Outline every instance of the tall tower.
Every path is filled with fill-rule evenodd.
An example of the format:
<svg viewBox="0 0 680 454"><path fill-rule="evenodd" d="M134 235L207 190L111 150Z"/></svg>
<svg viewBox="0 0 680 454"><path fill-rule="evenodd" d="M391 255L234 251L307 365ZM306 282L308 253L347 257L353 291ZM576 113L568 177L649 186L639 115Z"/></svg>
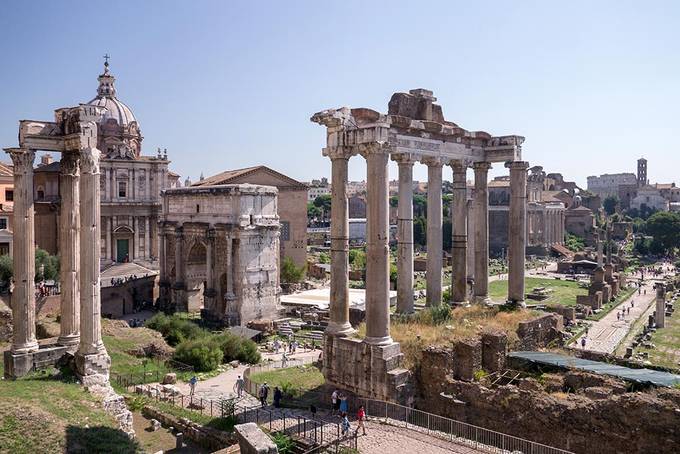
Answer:
<svg viewBox="0 0 680 454"><path fill-rule="evenodd" d="M647 175L647 161L644 157L637 160L637 183L638 187L644 186L644 185L648 184Z"/></svg>

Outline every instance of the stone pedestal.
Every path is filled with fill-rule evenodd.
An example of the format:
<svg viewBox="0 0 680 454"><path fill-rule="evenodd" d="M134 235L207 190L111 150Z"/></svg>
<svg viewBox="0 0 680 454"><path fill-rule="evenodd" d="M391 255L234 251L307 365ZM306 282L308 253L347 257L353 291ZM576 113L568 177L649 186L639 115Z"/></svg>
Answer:
<svg viewBox="0 0 680 454"><path fill-rule="evenodd" d="M656 284L656 297L655 304L656 302L655 311L655 326L658 328L665 328L665 286L662 284Z"/></svg>
<svg viewBox="0 0 680 454"><path fill-rule="evenodd" d="M101 337L100 263L100 178L99 165L100 151L95 148L91 148L80 151L81 170L80 193L81 197L80 240L80 298L81 338L75 358L77 372L84 384L92 383L107 382L110 366L110 359L107 353Z"/></svg>
<svg viewBox="0 0 680 454"><path fill-rule="evenodd" d="M60 192L61 198L60 233L59 237L60 247L61 311L59 344L67 346L72 353L77 349L80 339L80 271L80 232L79 157L78 152L63 152L60 164Z"/></svg>
<svg viewBox="0 0 680 454"><path fill-rule="evenodd" d="M458 305L467 305L467 198L466 175L467 165L459 161L455 161L452 165L453 173L453 180L452 187L453 193L452 248L452 280L451 303Z"/></svg>
<svg viewBox="0 0 680 454"><path fill-rule="evenodd" d="M526 191L528 163L523 161L506 162L506 167L510 169L510 188L508 261L509 265L508 301L523 306L525 297L525 281L526 223L527 197Z"/></svg>
<svg viewBox="0 0 680 454"><path fill-rule="evenodd" d="M410 378L412 374L406 369L402 368L403 355L397 342L386 345L374 345L356 338L340 338L333 336L327 336L324 353L324 375L328 384L344 389L361 396L377 399L408 404L411 398Z"/></svg>
<svg viewBox="0 0 680 454"><path fill-rule="evenodd" d="M436 159L427 159L423 161L428 168L427 212L427 260L426 283L426 304L429 306L435 306L441 304L442 300L442 260L443 256L442 235L442 164L440 160Z"/></svg>
<svg viewBox="0 0 680 454"><path fill-rule="evenodd" d="M473 214L475 216L474 245L474 254L475 258L474 263L474 296L475 302L482 303L486 303L490 302L489 293L489 282L488 278L489 274L488 265L489 261L488 226L488 171L491 167L491 164L484 162L478 162L473 165L475 180L474 207Z"/></svg>

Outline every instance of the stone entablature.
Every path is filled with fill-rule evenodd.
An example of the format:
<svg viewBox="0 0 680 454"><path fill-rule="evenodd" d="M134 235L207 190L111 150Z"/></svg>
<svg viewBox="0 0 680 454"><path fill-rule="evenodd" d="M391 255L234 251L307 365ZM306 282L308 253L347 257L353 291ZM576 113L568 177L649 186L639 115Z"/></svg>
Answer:
<svg viewBox="0 0 680 454"><path fill-rule="evenodd" d="M207 317L226 324L244 324L255 319L275 317L278 310L279 284L279 245L280 225L277 210L277 189L269 186L243 184L190 187L163 190L163 212L159 226L161 238L161 304L167 311L189 311L192 300L202 307Z"/></svg>

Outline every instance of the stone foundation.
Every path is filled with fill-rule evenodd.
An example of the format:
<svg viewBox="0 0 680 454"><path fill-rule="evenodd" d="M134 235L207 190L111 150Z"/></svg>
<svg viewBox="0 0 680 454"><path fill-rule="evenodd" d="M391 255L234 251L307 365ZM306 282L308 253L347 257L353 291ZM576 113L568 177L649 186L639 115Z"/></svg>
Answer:
<svg viewBox="0 0 680 454"><path fill-rule="evenodd" d="M556 314L545 314L547 315L526 321L520 322L517 331L520 341L519 349L524 350L535 350L546 347L551 344L561 345L562 341L562 332L564 328L562 318Z"/></svg>
<svg viewBox="0 0 680 454"><path fill-rule="evenodd" d="M45 346L34 352L19 354L15 353L10 350L4 351L4 361L5 377L9 379L15 379L24 376L33 371L56 365L68 352L68 347L56 345Z"/></svg>
<svg viewBox="0 0 680 454"><path fill-rule="evenodd" d="M576 300L577 305L582 305L591 307L594 311L602 308L602 291L598 291L593 294L585 295L577 295Z"/></svg>
<svg viewBox="0 0 680 454"><path fill-rule="evenodd" d="M398 343L381 346L371 345L359 339L330 336L326 336L324 355L324 375L328 384L351 392L359 396L402 403L411 403L410 371L401 367L403 356Z"/></svg>
<svg viewBox="0 0 680 454"><path fill-rule="evenodd" d="M88 386L94 384L108 383L109 372L111 363L111 359L104 349L103 351L98 353L85 355L78 353L75 356L75 371L85 386Z"/></svg>

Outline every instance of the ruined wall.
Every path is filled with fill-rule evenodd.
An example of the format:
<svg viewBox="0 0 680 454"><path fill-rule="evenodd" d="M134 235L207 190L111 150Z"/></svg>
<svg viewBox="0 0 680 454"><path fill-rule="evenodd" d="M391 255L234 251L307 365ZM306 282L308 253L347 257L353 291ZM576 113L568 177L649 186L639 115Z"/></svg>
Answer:
<svg viewBox="0 0 680 454"><path fill-rule="evenodd" d="M556 314L546 314L546 315L527 321L520 322L517 331L519 339L519 345L515 350L536 350L552 344L561 345L562 341L563 321L563 317Z"/></svg>
<svg viewBox="0 0 680 454"><path fill-rule="evenodd" d="M452 377L450 365L456 361L453 350L432 348L423 352L417 384L416 408L494 430L578 453L675 453L680 439L678 407L680 403L680 390L667 389L630 393L626 392L624 383L610 378L579 372L564 374L545 374L541 381L529 378L520 380L517 384L487 388L478 382L457 380Z"/></svg>

